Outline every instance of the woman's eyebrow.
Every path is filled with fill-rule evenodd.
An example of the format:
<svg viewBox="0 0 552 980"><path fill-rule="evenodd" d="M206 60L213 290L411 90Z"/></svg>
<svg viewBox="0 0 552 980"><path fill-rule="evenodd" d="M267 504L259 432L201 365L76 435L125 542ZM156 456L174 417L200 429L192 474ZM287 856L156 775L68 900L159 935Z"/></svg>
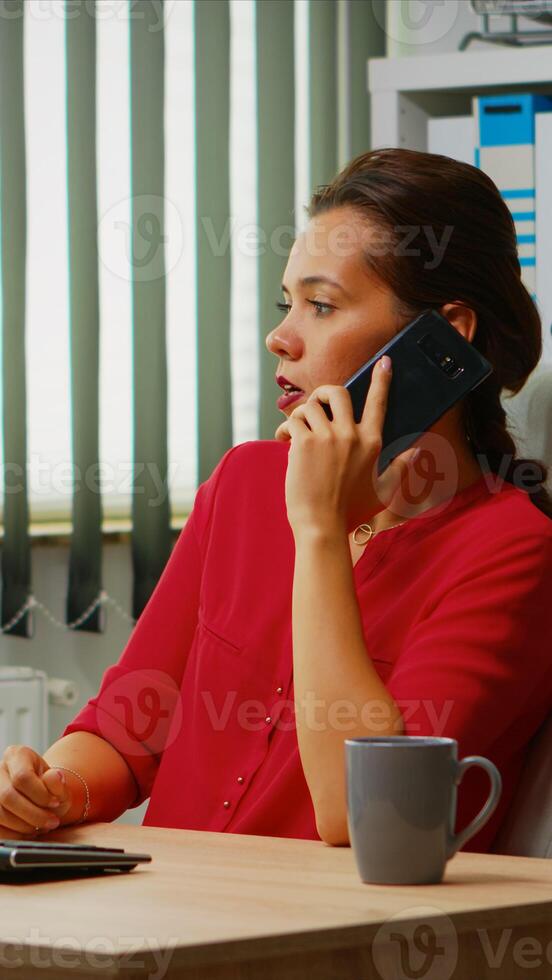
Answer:
<svg viewBox="0 0 552 980"><path fill-rule="evenodd" d="M318 283L325 283L335 287L342 291L345 295L350 296L346 289L337 281L323 275L310 275L299 280L299 284L303 286ZM291 294L283 282L281 286L283 292Z"/></svg>

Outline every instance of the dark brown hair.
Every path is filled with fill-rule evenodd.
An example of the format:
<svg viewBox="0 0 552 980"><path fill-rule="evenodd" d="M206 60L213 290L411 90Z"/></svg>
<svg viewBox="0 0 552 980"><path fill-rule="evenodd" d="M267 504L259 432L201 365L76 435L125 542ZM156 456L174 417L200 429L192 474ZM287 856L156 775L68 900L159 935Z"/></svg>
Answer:
<svg viewBox="0 0 552 980"><path fill-rule="evenodd" d="M542 329L539 313L521 278L514 221L494 182L480 168L440 155L399 148L383 148L359 154L329 184L317 187L307 209L308 218L337 207L352 207L384 235L384 246L365 250L367 264L395 294L398 314L412 319L425 308L439 308L447 302L459 301L477 313L477 329L472 343L493 365L493 373L463 400L464 425L474 453L488 461L488 468L527 491L537 507L552 518L552 500L544 485L548 470L542 461L516 458L516 445L506 425L507 417L499 396L503 389L517 394L535 368L542 354ZM434 242L445 243L440 260L435 262Z"/></svg>

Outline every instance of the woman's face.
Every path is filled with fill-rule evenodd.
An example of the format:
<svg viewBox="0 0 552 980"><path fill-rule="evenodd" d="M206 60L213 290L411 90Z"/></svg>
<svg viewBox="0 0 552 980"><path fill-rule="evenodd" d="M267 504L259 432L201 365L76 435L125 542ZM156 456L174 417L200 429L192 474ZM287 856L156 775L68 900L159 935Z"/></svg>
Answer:
<svg viewBox="0 0 552 980"><path fill-rule="evenodd" d="M408 321L398 316L394 308L394 294L367 267L362 252L376 242L373 229L367 220L348 207L334 209L312 219L293 244L283 278L284 320L267 335L266 346L279 359L275 372L304 393L290 404L278 406L287 417L318 386L324 384L341 385ZM377 247L382 248L381 238Z"/></svg>

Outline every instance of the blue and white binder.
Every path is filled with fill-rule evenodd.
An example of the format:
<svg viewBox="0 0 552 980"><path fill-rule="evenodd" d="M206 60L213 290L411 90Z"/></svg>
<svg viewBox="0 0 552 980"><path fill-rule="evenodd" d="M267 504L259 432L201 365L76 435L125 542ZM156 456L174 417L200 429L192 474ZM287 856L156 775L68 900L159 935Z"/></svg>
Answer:
<svg viewBox="0 0 552 980"><path fill-rule="evenodd" d="M535 118L537 113L552 111L552 97L527 93L475 97L472 102L475 121L475 163L493 179L510 210L516 226L518 249L523 281L535 301L537 300L536 279L536 207L535 184Z"/></svg>
<svg viewBox="0 0 552 980"><path fill-rule="evenodd" d="M439 117L429 118L427 126L427 140L428 152L444 155L456 160L474 165L474 123L473 116Z"/></svg>

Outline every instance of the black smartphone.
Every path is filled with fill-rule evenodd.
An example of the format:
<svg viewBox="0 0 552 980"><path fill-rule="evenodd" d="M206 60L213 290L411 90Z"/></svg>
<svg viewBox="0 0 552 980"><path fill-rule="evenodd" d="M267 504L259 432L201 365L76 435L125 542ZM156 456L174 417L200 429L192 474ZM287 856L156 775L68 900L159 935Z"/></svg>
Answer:
<svg viewBox="0 0 552 980"><path fill-rule="evenodd" d="M408 324L352 375L344 384L351 396L355 421L360 423L374 365L384 353L392 359L392 376L383 431L383 444L378 463L378 474L382 473L396 456L408 448L449 409L490 375L493 366L436 310L426 309ZM329 419L333 418L329 404L321 403Z"/></svg>
<svg viewBox="0 0 552 980"><path fill-rule="evenodd" d="M60 877L71 874L108 871L121 872L133 870L138 863L153 861L150 854L125 852L123 848L114 848L76 843L61 843L53 841L20 841L3 838L0 842L0 880L4 883L11 880L25 880L29 875L55 873Z"/></svg>

